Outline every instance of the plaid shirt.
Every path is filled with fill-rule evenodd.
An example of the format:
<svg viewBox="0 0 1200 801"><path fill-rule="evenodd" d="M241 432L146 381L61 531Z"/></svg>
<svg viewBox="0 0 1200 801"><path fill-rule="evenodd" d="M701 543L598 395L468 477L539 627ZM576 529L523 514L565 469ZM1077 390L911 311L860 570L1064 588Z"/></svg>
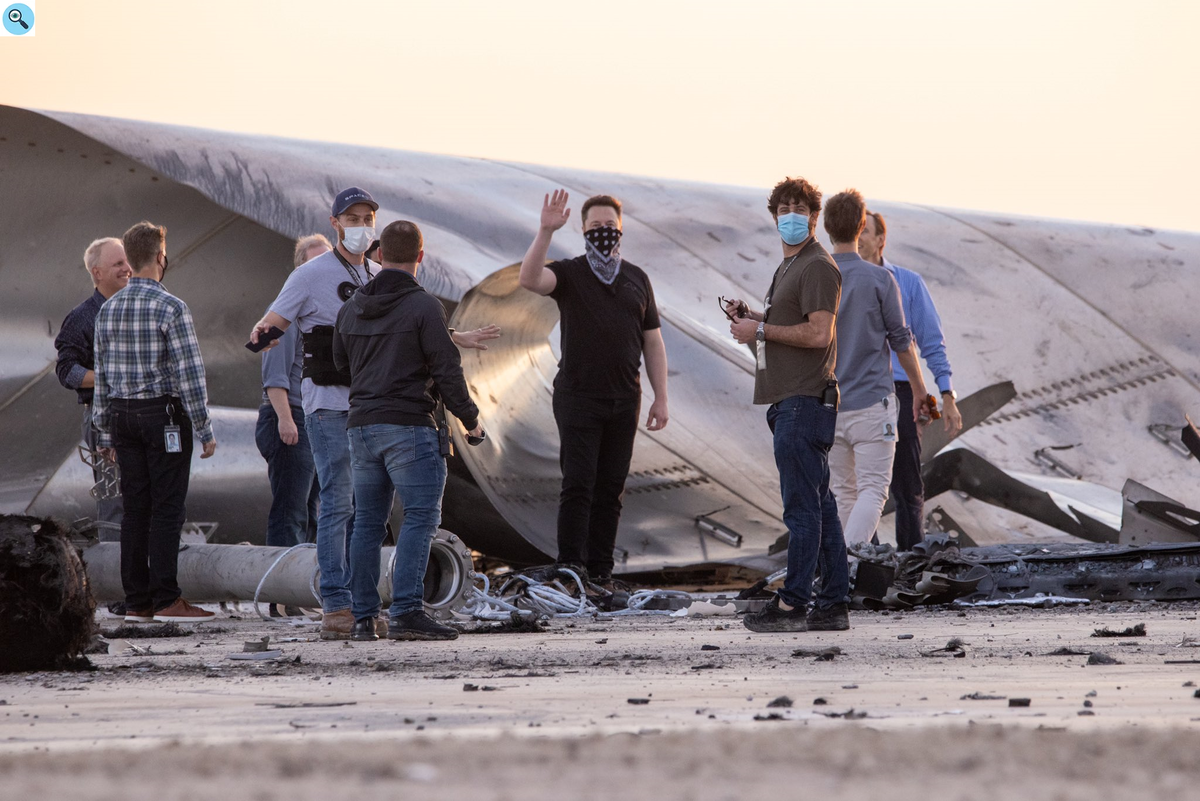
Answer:
<svg viewBox="0 0 1200 801"><path fill-rule="evenodd" d="M99 433L98 447L112 447L110 400L115 399L151 399L167 395L179 397L200 440L206 443L214 438L208 411L204 365L188 307L183 301L167 292L158 281L134 276L125 289L118 292L102 306L95 322L94 348L95 360L95 390L93 402L93 422Z"/></svg>

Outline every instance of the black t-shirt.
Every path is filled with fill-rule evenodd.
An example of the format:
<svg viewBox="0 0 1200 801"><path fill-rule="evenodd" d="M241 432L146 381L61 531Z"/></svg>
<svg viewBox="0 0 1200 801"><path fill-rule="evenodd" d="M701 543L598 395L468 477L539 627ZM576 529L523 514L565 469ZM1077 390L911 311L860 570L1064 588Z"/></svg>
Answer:
<svg viewBox="0 0 1200 801"><path fill-rule="evenodd" d="M558 304L561 320L561 358L554 384L555 389L578 395L599 398L626 398L640 394L640 368L645 331L660 328L660 321L650 280L643 270L627 261L622 261L619 274L611 286L604 285L591 270L584 255L573 259L554 262L546 266L557 276L556 288L549 294Z"/></svg>

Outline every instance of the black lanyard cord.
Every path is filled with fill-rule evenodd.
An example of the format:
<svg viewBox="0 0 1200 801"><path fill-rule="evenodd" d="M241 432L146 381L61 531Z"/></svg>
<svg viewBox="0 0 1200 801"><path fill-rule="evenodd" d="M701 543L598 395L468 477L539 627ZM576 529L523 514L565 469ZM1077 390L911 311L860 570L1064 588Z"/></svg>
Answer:
<svg viewBox="0 0 1200 801"><path fill-rule="evenodd" d="M360 288L364 285L356 271L335 245L333 251L342 265L350 275L356 286ZM364 256L363 268L366 273L369 281L374 277L369 268L369 261Z"/></svg>

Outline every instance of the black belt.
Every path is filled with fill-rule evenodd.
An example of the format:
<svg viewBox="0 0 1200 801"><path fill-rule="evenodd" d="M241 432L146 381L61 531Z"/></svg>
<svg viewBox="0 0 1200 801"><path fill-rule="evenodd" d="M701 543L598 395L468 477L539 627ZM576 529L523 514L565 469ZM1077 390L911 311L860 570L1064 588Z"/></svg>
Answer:
<svg viewBox="0 0 1200 801"><path fill-rule="evenodd" d="M114 398L110 399L110 407L130 411L155 408L162 409L166 403L174 403L182 413L182 405L180 397L165 395L154 398L144 399L136 399Z"/></svg>

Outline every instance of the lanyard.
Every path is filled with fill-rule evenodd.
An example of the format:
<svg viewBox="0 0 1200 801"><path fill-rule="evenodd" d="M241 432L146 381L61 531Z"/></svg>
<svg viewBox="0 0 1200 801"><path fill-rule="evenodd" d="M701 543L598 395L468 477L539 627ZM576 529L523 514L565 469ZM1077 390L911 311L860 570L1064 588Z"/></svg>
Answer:
<svg viewBox="0 0 1200 801"><path fill-rule="evenodd" d="M783 265L782 269L777 271L769 288L767 296L765 300L765 305L769 311L777 281L785 276L787 271L801 253L798 252Z"/></svg>
<svg viewBox="0 0 1200 801"><path fill-rule="evenodd" d="M348 261L335 246L333 252L350 276L357 287L362 288L364 285L356 271ZM364 257L363 267L370 281L374 276L369 269L369 261Z"/></svg>

